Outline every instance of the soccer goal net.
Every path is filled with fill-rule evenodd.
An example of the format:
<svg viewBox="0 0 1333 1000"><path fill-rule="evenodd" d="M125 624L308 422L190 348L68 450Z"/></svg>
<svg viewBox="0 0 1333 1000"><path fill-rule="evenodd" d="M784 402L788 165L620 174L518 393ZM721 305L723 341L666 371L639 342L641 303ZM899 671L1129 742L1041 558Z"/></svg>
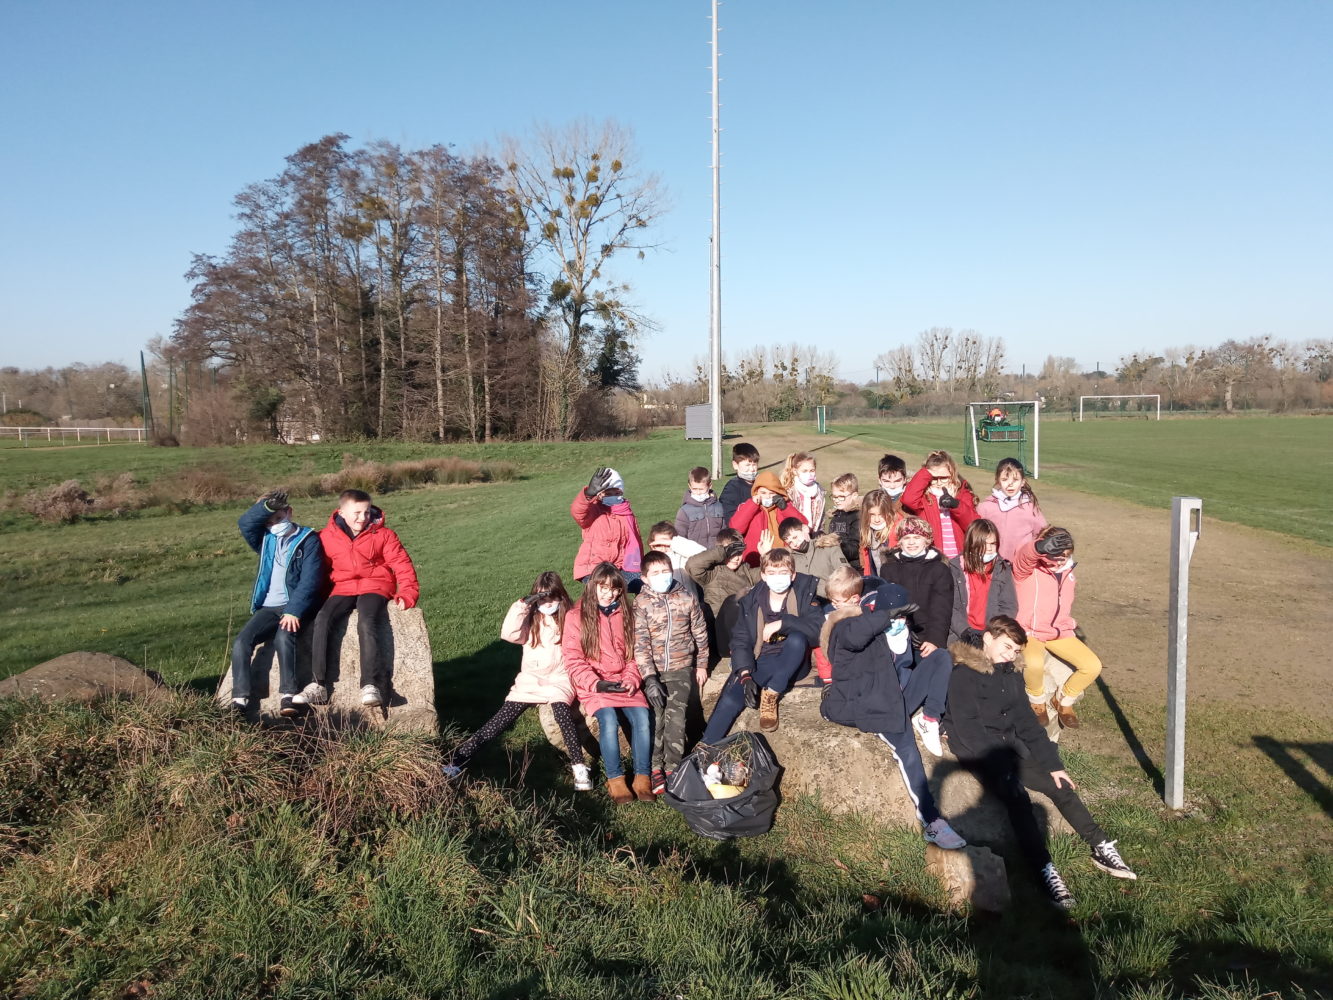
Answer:
<svg viewBox="0 0 1333 1000"><path fill-rule="evenodd" d="M964 465L993 469L999 460L1009 457L1019 460L1030 478L1039 478L1039 418L1040 404L1036 401L1010 401L1006 402L975 402L966 404L965 419Z"/></svg>
<svg viewBox="0 0 1333 1000"><path fill-rule="evenodd" d="M1132 417L1161 420L1160 394L1131 394L1129 395L1083 395L1078 398L1078 418L1080 422L1086 418L1123 417Z"/></svg>

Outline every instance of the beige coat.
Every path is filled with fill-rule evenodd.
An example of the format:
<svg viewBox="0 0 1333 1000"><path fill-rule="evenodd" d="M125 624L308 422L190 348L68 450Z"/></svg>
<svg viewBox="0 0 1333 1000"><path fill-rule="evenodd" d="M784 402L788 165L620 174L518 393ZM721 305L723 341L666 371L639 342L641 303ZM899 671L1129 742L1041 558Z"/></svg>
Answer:
<svg viewBox="0 0 1333 1000"><path fill-rule="evenodd" d="M539 642L535 647L521 638L521 628L528 608L521 599L510 606L500 630L500 639L521 645L523 651L520 670L505 700L528 704L557 703L571 704L575 699L574 687L565 669L561 638L553 619L538 613L533 622L540 621Z"/></svg>

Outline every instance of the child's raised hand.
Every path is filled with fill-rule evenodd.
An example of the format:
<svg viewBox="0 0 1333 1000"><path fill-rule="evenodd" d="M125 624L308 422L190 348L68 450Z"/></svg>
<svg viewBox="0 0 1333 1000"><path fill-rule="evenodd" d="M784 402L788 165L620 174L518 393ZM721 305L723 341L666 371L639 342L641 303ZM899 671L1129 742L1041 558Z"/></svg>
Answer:
<svg viewBox="0 0 1333 1000"><path fill-rule="evenodd" d="M610 469L603 467L598 467L591 478L585 490L585 495L590 498L594 497L606 489L611 477Z"/></svg>
<svg viewBox="0 0 1333 1000"><path fill-rule="evenodd" d="M774 539L771 530L764 529L760 534L757 544L757 550L761 556L768 553L773 547Z"/></svg>

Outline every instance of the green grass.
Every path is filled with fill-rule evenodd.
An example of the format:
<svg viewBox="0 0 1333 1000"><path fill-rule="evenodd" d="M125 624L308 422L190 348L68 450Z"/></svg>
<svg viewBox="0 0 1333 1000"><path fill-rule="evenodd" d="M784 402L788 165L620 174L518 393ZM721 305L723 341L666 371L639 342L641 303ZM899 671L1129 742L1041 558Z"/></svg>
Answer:
<svg viewBox="0 0 1333 1000"><path fill-rule="evenodd" d="M1094 874L1072 837L1052 845L1081 902L1071 922L1049 911L1017 872L1014 909L1002 921L946 915L916 833L827 815L805 797L785 800L771 836L720 845L694 838L670 809L613 809L602 794L578 796L531 715L479 757L472 784L460 791L439 784L435 742L380 735L316 742L235 726L199 695L160 705L111 704L91 709L0 702L0 996L121 998L129 985L146 980L157 997L832 997L1190 997L1327 996L1333 973L1333 880L1325 793L1297 788L1273 757L1254 751L1261 738L1281 748L1333 743L1327 724L1289 717L1256 719L1228 706L1205 706L1191 714L1191 817L1171 818L1148 777L1124 751L1069 753L1069 768L1143 877L1133 886ZM344 449L383 461L443 454L516 463L521 479L510 483L428 487L389 494L382 503L419 567L446 745L480 725L507 691L519 654L496 635L503 610L547 566L568 574L577 542L567 503L599 463L622 470L642 526L675 514L685 469L707 461L707 445L668 431L644 441L441 449L422 446L199 451L142 449L135 475L167 477L183 462L218 461L260 480L337 469ZM243 622L255 558L235 533L239 504L50 527L16 515L0 533L0 676L74 648L114 652L205 691L223 670L227 638ZM108 449L0 455L0 469L34 485L126 467ZM892 447L919 452L941 440L931 425L894 425ZM1120 706L1139 734L1156 732L1161 706ZM329 497L299 501L297 519L320 524L334 503ZM1093 731L1115 731L1105 703L1091 698L1086 717ZM1160 739L1142 738L1148 753L1161 761Z"/></svg>
<svg viewBox="0 0 1333 1000"><path fill-rule="evenodd" d="M1333 421L1320 417L1252 416L1231 418L1073 421L1048 416L1040 427L1040 481L1167 510L1174 495L1200 496L1206 516L1301 537L1323 546L1333 546ZM831 426L833 436L855 435L859 440L908 453L909 462L940 446L961 458L963 425L961 419L946 421ZM971 469L966 471L977 492L984 497L992 483L990 470Z"/></svg>

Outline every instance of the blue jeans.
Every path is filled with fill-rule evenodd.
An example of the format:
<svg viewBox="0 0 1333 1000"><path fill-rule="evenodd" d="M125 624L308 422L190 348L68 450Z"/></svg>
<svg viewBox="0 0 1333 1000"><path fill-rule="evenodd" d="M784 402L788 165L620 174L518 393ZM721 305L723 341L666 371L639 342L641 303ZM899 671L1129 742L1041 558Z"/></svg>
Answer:
<svg viewBox="0 0 1333 1000"><path fill-rule="evenodd" d="M285 612L285 605L274 607L261 607L243 628L233 644L231 660L232 682L232 697L237 698L251 697L251 660L254 649L263 643L271 643L279 664L279 694L292 695L300 690L297 679L297 633L288 632L277 627L281 617Z"/></svg>
<svg viewBox="0 0 1333 1000"><path fill-rule="evenodd" d="M944 715L949 681L953 667L952 655L942 648L927 656L916 659L912 667L897 666L897 673L904 700L906 711L909 717L919 708L923 708L924 714L939 721Z"/></svg>
<svg viewBox="0 0 1333 1000"><path fill-rule="evenodd" d="M608 707L600 709L594 714L599 726L599 741L604 770L608 780L625 776L619 741L619 720L616 713L622 713L630 726L630 740L634 773L647 776L651 771L652 729L647 708L640 706L617 708Z"/></svg>
<svg viewBox="0 0 1333 1000"><path fill-rule="evenodd" d="M784 693L799 676L803 668L808 668L809 641L803 633L793 631L783 643L764 645L752 673L753 678L760 687ZM740 671L733 669L713 710L701 739L703 743L714 744L727 736L744 706L744 694L740 680Z"/></svg>

